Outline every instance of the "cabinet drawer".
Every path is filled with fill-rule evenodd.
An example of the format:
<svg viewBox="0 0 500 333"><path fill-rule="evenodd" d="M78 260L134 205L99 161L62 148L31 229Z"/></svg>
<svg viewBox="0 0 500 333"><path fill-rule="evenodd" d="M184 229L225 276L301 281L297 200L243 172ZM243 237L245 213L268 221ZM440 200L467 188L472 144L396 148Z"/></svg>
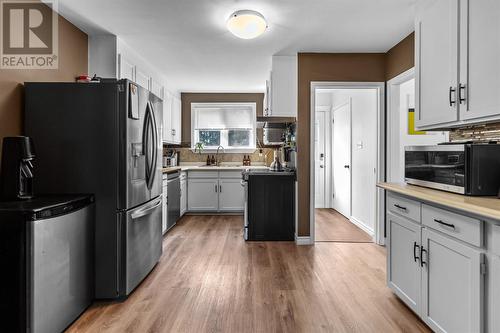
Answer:
<svg viewBox="0 0 500 333"><path fill-rule="evenodd" d="M218 178L219 174L218 171L206 171L202 170L198 171L190 170L188 173L188 178L205 178L203 179L212 178Z"/></svg>
<svg viewBox="0 0 500 333"><path fill-rule="evenodd" d="M424 204L422 207L422 221L424 225L476 246L481 247L483 244L483 222L477 219L454 213L449 211Z"/></svg>
<svg viewBox="0 0 500 333"><path fill-rule="evenodd" d="M416 201L400 196L396 195L392 193L387 193L387 210L394 213L408 218L420 223L421 219L421 206L420 202Z"/></svg>
<svg viewBox="0 0 500 333"><path fill-rule="evenodd" d="M224 178L241 179L242 177L242 172L243 170L229 170L227 171L221 171L219 172L220 178Z"/></svg>

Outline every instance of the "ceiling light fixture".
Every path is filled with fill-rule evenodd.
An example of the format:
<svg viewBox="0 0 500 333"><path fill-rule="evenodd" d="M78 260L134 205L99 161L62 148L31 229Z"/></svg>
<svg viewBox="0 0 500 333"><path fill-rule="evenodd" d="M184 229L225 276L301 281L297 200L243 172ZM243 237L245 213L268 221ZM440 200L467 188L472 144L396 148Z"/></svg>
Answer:
<svg viewBox="0 0 500 333"><path fill-rule="evenodd" d="M227 22L227 27L230 32L236 36L243 39L252 39L257 37L264 33L268 26L266 21L263 15L258 12L250 10L240 10L233 13L229 18Z"/></svg>

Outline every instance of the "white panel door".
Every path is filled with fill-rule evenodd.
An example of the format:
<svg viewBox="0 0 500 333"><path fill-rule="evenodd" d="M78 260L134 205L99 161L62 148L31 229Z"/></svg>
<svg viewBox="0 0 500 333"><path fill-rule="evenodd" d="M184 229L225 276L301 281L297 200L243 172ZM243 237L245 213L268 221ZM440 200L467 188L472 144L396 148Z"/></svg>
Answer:
<svg viewBox="0 0 500 333"><path fill-rule="evenodd" d="M119 69L119 78L122 79L127 79L133 82L135 82L135 66L125 57L121 54L118 55Z"/></svg>
<svg viewBox="0 0 500 333"><path fill-rule="evenodd" d="M214 212L218 210L218 198L219 186L218 179L188 179L188 210L192 212L199 211L210 212Z"/></svg>
<svg viewBox="0 0 500 333"><path fill-rule="evenodd" d="M460 94L463 100L460 109L460 118L464 120L495 116L500 116L500 0L484 0L478 1L460 0L461 9L460 60L460 77L461 87Z"/></svg>
<svg viewBox="0 0 500 333"><path fill-rule="evenodd" d="M333 130L332 134L333 138L333 180L333 208L349 219L351 215L351 173L350 169L351 159L351 101L333 110Z"/></svg>
<svg viewBox="0 0 500 333"><path fill-rule="evenodd" d="M458 83L458 0L422 0L417 3L416 38L416 74L417 104L416 125L420 127L431 126L457 121L458 115L456 90Z"/></svg>
<svg viewBox="0 0 500 333"><path fill-rule="evenodd" d="M173 139L172 134L172 95L168 92L166 92L165 97L163 101L163 141L166 142L171 143Z"/></svg>
<svg viewBox="0 0 500 333"><path fill-rule="evenodd" d="M328 208L328 201L326 197L326 127L329 121L329 115L325 112L316 112L315 123L315 208Z"/></svg>
<svg viewBox="0 0 500 333"><path fill-rule="evenodd" d="M386 218L388 235L387 272L387 281L388 285L396 294L403 301L416 313L420 313L421 281L420 255L421 233L421 226L407 219L388 213Z"/></svg>
<svg viewBox="0 0 500 333"><path fill-rule="evenodd" d="M422 270L422 318L435 332L482 332L483 322L482 306L483 302L483 286L484 276L481 271L482 253L457 241L424 227L422 231L422 245L423 249L421 255L422 259L425 263Z"/></svg>
<svg viewBox="0 0 500 333"><path fill-rule="evenodd" d="M149 90L150 88L150 77L136 67L136 74L135 72L136 79L136 83L144 88Z"/></svg>
<svg viewBox="0 0 500 333"><path fill-rule="evenodd" d="M241 183L241 179L219 179L219 210L224 212L235 211L244 211L244 189Z"/></svg>

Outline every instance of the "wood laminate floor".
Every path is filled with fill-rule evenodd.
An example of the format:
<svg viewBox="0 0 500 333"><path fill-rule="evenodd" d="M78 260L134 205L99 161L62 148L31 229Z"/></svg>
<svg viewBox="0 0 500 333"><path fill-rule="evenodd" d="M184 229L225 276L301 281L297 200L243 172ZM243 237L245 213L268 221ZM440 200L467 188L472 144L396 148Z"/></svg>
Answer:
<svg viewBox="0 0 500 333"><path fill-rule="evenodd" d="M372 238L368 234L348 220L348 219L338 212L332 209L315 209L315 240L318 241L351 242L371 242Z"/></svg>
<svg viewBox="0 0 500 333"><path fill-rule="evenodd" d="M69 328L68 332L302 332L429 332L428 328L400 301L390 291L385 284L385 249L371 243L318 243L314 246L297 246L292 242L244 242L242 238L242 216L186 216L168 233L163 245L163 256L155 269L125 302L95 303Z"/></svg>

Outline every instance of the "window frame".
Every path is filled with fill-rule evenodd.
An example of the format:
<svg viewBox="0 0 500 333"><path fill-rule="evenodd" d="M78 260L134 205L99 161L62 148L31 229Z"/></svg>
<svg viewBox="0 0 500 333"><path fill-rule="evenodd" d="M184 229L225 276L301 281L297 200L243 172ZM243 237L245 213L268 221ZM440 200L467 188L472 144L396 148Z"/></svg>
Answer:
<svg viewBox="0 0 500 333"><path fill-rule="evenodd" d="M195 114L196 110L205 108L210 109L217 108L244 107L250 108L252 113L252 128L234 128L216 129L202 128L202 130L220 130L221 144L224 148L224 153L254 153L257 149L257 133L256 102L226 102L224 103L191 103L191 149L194 153L196 143L195 124L196 120ZM251 137L251 147L244 147L232 148L225 145L223 141L224 139L228 140L228 134L229 130L250 130L253 135L253 141ZM203 150L204 153L212 153L216 152L217 148L211 146Z"/></svg>

